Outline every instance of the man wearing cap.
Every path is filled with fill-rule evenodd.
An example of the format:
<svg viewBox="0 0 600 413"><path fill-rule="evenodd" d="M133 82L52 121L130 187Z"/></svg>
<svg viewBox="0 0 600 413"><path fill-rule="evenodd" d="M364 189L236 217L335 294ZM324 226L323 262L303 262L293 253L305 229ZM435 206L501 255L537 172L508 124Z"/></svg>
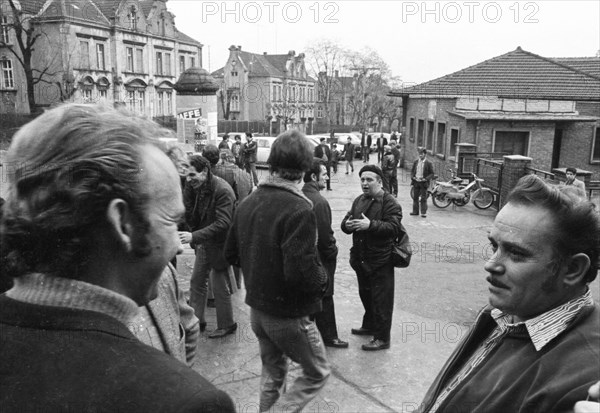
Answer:
<svg viewBox="0 0 600 413"><path fill-rule="evenodd" d="M362 346L364 351L375 351L389 348L394 298L394 268L391 257L391 246L393 241L401 231L402 210L396 199L382 189L383 173L378 166L369 164L362 167L359 173L363 193L355 199L350 210L343 219L341 226L342 231L353 236L353 245L350 252L350 265L356 272L359 288L359 294L365 311L361 327L350 330L352 334L374 336L369 343Z"/></svg>

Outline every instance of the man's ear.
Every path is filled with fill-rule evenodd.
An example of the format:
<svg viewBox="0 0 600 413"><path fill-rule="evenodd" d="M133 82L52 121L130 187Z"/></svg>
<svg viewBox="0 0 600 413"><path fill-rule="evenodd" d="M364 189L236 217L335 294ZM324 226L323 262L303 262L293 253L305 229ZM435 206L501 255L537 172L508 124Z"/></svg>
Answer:
<svg viewBox="0 0 600 413"><path fill-rule="evenodd" d="M585 277L590 267L591 263L590 259L588 255L583 253L579 253L567 258L566 264L566 272L563 277L564 283L569 286L574 286L582 284Z"/></svg>
<svg viewBox="0 0 600 413"><path fill-rule="evenodd" d="M315 173L311 173L311 180L315 182L319 181L318 180L318 179Z"/></svg>
<svg viewBox="0 0 600 413"><path fill-rule="evenodd" d="M131 251L132 246L131 242L133 231L133 226L131 212L128 203L121 199L113 199L109 204L106 212L107 216L107 220L117 239L125 247L127 251Z"/></svg>

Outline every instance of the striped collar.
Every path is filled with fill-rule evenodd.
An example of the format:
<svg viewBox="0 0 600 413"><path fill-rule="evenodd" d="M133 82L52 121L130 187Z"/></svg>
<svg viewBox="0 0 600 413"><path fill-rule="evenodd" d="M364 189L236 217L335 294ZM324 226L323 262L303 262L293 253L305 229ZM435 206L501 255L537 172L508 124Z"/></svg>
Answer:
<svg viewBox="0 0 600 413"><path fill-rule="evenodd" d="M577 316L583 307L593 305L593 299L589 288L586 293L562 305L526 321L513 324L511 322L512 316L502 312L501 310L495 308L491 311L491 315L498 325L501 331L520 329L524 326L528 333L536 350L539 351L546 345L560 334L565 331L574 318Z"/></svg>

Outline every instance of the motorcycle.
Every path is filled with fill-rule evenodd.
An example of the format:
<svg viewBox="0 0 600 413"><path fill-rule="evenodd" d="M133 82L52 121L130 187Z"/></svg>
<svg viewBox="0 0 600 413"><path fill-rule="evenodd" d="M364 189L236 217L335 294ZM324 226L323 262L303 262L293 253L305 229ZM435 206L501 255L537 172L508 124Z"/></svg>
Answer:
<svg viewBox="0 0 600 413"><path fill-rule="evenodd" d="M458 206L465 206L471 199L477 209L487 209L493 205L495 198L493 191L482 186L484 179L478 178L476 174L472 173L474 179L466 186L460 184L458 179L454 178L449 182L442 182L436 181L435 185L431 193L432 201L435 206L439 208L446 208L452 203Z"/></svg>

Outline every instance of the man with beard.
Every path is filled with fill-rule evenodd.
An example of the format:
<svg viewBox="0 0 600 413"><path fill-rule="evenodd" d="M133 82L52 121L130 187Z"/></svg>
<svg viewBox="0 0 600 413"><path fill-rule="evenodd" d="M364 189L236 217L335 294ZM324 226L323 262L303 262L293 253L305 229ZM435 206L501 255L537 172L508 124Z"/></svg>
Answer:
<svg viewBox="0 0 600 413"><path fill-rule="evenodd" d="M330 205L327 201L319 192L326 187L327 172L322 160L316 157L311 167L304 175L304 185L301 191L312 201L317 223L317 248L321 262L326 269L329 281L329 285L322 300L322 311L315 315L315 320L324 342L325 346L337 348L348 348L348 343L339 339L336 323L333 297L334 291L334 278L337 262L338 250L332 227L332 217Z"/></svg>
<svg viewBox="0 0 600 413"><path fill-rule="evenodd" d="M350 253L350 265L356 272L360 297L365 311L361 327L351 329L352 334L374 336L369 343L362 346L364 351L375 351L389 348L394 298L394 268L391 255L391 246L393 241L401 232L402 209L393 196L383 190L383 173L377 165L364 165L359 172L363 194L355 199L350 210L343 219L341 226L342 231L347 234L352 234L353 243Z"/></svg>

